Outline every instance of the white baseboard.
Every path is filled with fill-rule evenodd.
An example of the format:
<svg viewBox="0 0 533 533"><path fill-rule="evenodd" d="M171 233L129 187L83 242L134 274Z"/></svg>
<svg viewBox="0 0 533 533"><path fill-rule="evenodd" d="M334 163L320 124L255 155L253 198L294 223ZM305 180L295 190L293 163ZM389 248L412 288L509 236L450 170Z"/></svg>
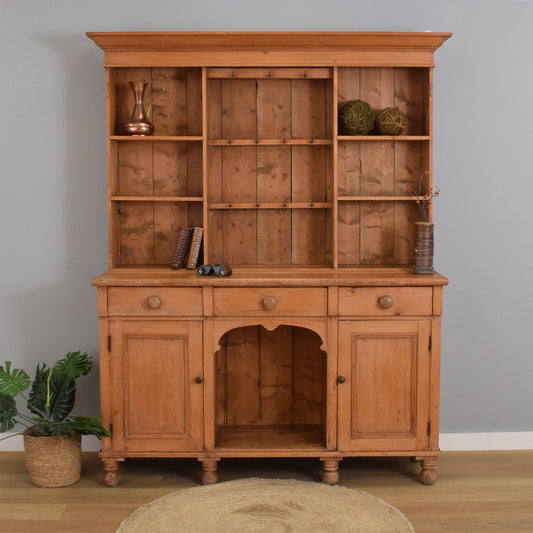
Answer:
<svg viewBox="0 0 533 533"><path fill-rule="evenodd" d="M468 451L491 450L510 450L533 449L533 431L529 432L503 432L481 433L446 433L440 434L440 449L443 451ZM23 451L23 445L22 436L18 435L14 436L0 442L0 451ZM100 451L100 442L95 436L83 436L82 443L82 451Z"/></svg>
<svg viewBox="0 0 533 533"><path fill-rule="evenodd" d="M533 449L533 431L528 432L502 432L480 433L446 433L440 434L439 441L441 451L463 451L486 450L518 450Z"/></svg>

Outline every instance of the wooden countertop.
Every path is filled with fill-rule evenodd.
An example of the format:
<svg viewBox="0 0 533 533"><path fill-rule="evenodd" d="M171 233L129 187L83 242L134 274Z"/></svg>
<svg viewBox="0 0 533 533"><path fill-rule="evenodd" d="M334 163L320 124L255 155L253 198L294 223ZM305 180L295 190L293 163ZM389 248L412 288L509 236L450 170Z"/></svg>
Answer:
<svg viewBox="0 0 533 533"><path fill-rule="evenodd" d="M415 275L410 267L356 268L343 268L339 269L307 267L303 268L280 268L248 267L234 268L231 276L222 278L214 275L200 276L193 270L182 269L174 270L168 267L131 267L110 270L94 278L91 283L96 286L204 286L231 287L276 286L280 287L299 286L343 286L362 287L385 286L443 286L448 284L448 279L436 272L431 275Z"/></svg>

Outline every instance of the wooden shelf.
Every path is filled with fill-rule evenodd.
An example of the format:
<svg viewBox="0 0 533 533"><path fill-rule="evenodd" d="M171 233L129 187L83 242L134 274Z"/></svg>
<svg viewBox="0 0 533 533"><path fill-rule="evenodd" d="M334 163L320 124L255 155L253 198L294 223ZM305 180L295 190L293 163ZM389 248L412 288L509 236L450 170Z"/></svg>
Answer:
<svg viewBox="0 0 533 533"><path fill-rule="evenodd" d="M133 202L202 202L204 198L200 197L191 197L157 196L159 197L151 196L110 196L110 201Z"/></svg>
<svg viewBox="0 0 533 533"><path fill-rule="evenodd" d="M339 196L337 200L341 202L348 201L401 201L417 201L417 196Z"/></svg>
<svg viewBox="0 0 533 533"><path fill-rule="evenodd" d="M276 146L280 145L295 146L309 146L316 145L321 146L333 144L333 140L324 138L314 139L301 139L293 138L291 139L212 139L208 141L208 146L250 146L257 145Z"/></svg>
<svg viewBox="0 0 533 533"><path fill-rule="evenodd" d="M234 450L287 450L310 451L320 451L325 450L321 425L275 425L271 426L261 425L229 426L224 425L217 428L215 446L217 450L226 448Z"/></svg>
<svg viewBox="0 0 533 533"><path fill-rule="evenodd" d="M431 140L431 136L423 135L407 135L403 136L401 135L397 136L389 135L365 135L357 136L339 135L337 138L339 142L348 142L352 141L361 142L385 142L383 141L391 142L389 141L398 142L406 142L427 141Z"/></svg>
<svg viewBox="0 0 533 533"><path fill-rule="evenodd" d="M193 141L198 142L204 141L202 136L155 136L157 135L149 136L137 136L115 135L111 135L108 139L112 141L129 142L189 142Z"/></svg>
<svg viewBox="0 0 533 533"><path fill-rule="evenodd" d="M332 208L334 203L328 202L288 202L266 203L261 202L257 203L246 203L229 202L225 203L215 203L209 204L209 209L216 210L239 209L317 209Z"/></svg>

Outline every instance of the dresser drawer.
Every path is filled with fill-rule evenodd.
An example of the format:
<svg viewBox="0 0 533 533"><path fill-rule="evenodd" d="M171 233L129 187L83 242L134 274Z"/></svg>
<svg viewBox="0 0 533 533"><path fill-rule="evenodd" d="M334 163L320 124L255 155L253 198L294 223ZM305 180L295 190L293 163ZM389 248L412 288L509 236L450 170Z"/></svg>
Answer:
<svg viewBox="0 0 533 533"><path fill-rule="evenodd" d="M360 288L352 288L340 287L339 292L339 315L388 316L417 315L431 315L433 306L432 301L433 292L431 287L400 287Z"/></svg>
<svg viewBox="0 0 533 533"><path fill-rule="evenodd" d="M327 316L327 288L255 288L251 288L215 288L213 296L213 307L215 316L259 316L272 315L295 316Z"/></svg>
<svg viewBox="0 0 533 533"><path fill-rule="evenodd" d="M108 316L202 316L202 288L174 288L144 287L140 288L120 287L110 287L108 291Z"/></svg>

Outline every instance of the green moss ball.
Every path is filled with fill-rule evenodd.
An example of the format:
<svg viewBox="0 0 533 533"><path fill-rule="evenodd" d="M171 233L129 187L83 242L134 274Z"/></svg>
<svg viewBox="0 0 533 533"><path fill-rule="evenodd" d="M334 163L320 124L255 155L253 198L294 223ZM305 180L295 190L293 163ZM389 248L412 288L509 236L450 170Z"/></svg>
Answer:
<svg viewBox="0 0 533 533"><path fill-rule="evenodd" d="M387 135L400 135L406 127L407 121L407 117L399 108L393 107L388 107L379 112L376 117L375 124L380 134Z"/></svg>
<svg viewBox="0 0 533 533"><path fill-rule="evenodd" d="M347 133L354 135L366 135L373 129L375 114L368 103L360 99L346 102L342 108L341 113L341 120Z"/></svg>

